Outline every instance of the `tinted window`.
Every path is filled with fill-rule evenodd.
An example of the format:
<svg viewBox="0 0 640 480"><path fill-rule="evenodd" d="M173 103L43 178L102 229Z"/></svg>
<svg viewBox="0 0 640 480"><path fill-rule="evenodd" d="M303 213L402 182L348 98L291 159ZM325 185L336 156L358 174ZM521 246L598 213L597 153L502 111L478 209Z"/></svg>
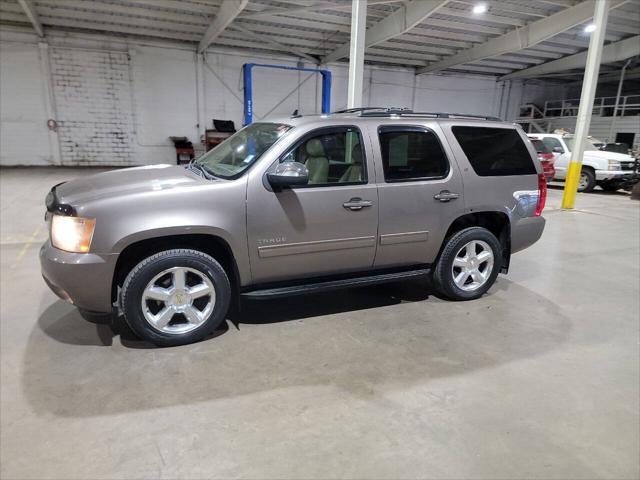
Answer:
<svg viewBox="0 0 640 480"><path fill-rule="evenodd" d="M410 129L399 127L384 127L379 130L379 136L385 179L387 181L402 181L435 178L443 178L448 174L449 166L446 156L436 135L432 132L416 128Z"/></svg>
<svg viewBox="0 0 640 480"><path fill-rule="evenodd" d="M366 182L366 163L359 131L352 128L344 128L322 133L308 135L291 150L281 158L280 162L298 162L304 164L309 172L309 185L353 184Z"/></svg>
<svg viewBox="0 0 640 480"><path fill-rule="evenodd" d="M530 153L516 129L504 128L472 127L460 127L451 128L454 134L476 173L480 176L499 176L536 174L535 167Z"/></svg>

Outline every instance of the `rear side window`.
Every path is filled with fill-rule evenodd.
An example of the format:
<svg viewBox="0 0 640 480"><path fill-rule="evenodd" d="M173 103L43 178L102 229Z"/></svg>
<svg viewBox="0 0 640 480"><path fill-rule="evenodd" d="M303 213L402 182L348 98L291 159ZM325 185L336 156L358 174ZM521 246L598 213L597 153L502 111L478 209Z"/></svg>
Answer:
<svg viewBox="0 0 640 480"><path fill-rule="evenodd" d="M389 126L379 128L379 138L381 149L385 181L392 182L444 178L449 173L449 163L436 134L422 127Z"/></svg>
<svg viewBox="0 0 640 480"><path fill-rule="evenodd" d="M517 131L509 128L496 128L459 126L452 128L453 133L471 164L475 172L480 176L502 176L536 174L535 166L529 151Z"/></svg>

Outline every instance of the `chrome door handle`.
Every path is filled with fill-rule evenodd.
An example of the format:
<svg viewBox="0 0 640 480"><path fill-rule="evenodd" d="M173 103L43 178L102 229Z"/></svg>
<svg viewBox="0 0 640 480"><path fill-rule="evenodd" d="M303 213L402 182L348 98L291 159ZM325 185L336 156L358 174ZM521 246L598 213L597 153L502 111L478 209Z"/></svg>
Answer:
<svg viewBox="0 0 640 480"><path fill-rule="evenodd" d="M460 194L448 191L449 190L444 190L436 194L435 194L433 198L440 201L441 202L449 202L450 200L454 200L458 198L459 198Z"/></svg>
<svg viewBox="0 0 640 480"><path fill-rule="evenodd" d="M362 198L353 198L346 202L342 204L345 209L349 209L353 211L361 210L361 209L366 207L370 207L374 204L370 201L361 199Z"/></svg>

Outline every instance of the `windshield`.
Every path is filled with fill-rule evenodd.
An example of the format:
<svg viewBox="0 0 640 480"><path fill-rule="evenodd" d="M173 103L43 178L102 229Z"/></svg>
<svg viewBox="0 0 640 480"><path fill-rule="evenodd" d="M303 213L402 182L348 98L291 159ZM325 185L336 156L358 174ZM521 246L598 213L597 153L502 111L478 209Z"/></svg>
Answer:
<svg viewBox="0 0 640 480"><path fill-rule="evenodd" d="M242 174L285 134L292 127L284 124L266 123L254 123L239 131L194 161L216 177L227 179L236 178Z"/></svg>
<svg viewBox="0 0 640 480"><path fill-rule="evenodd" d="M587 138L585 141L585 151L599 150L599 148L595 145L591 139ZM564 137L564 139L570 151L574 151L574 144L575 138L573 137Z"/></svg>
<svg viewBox="0 0 640 480"><path fill-rule="evenodd" d="M546 154L551 153L551 149L546 146L541 140L537 139L532 139L531 141L535 148L537 153Z"/></svg>

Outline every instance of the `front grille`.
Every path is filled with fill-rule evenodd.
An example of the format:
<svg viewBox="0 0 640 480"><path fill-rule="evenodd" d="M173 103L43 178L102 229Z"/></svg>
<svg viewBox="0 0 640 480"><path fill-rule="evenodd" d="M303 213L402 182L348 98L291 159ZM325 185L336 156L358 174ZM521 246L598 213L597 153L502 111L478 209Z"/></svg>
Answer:
<svg viewBox="0 0 640 480"><path fill-rule="evenodd" d="M622 161L620 162L621 166L621 169L627 171L635 171L636 169L636 163L638 162L632 161Z"/></svg>

